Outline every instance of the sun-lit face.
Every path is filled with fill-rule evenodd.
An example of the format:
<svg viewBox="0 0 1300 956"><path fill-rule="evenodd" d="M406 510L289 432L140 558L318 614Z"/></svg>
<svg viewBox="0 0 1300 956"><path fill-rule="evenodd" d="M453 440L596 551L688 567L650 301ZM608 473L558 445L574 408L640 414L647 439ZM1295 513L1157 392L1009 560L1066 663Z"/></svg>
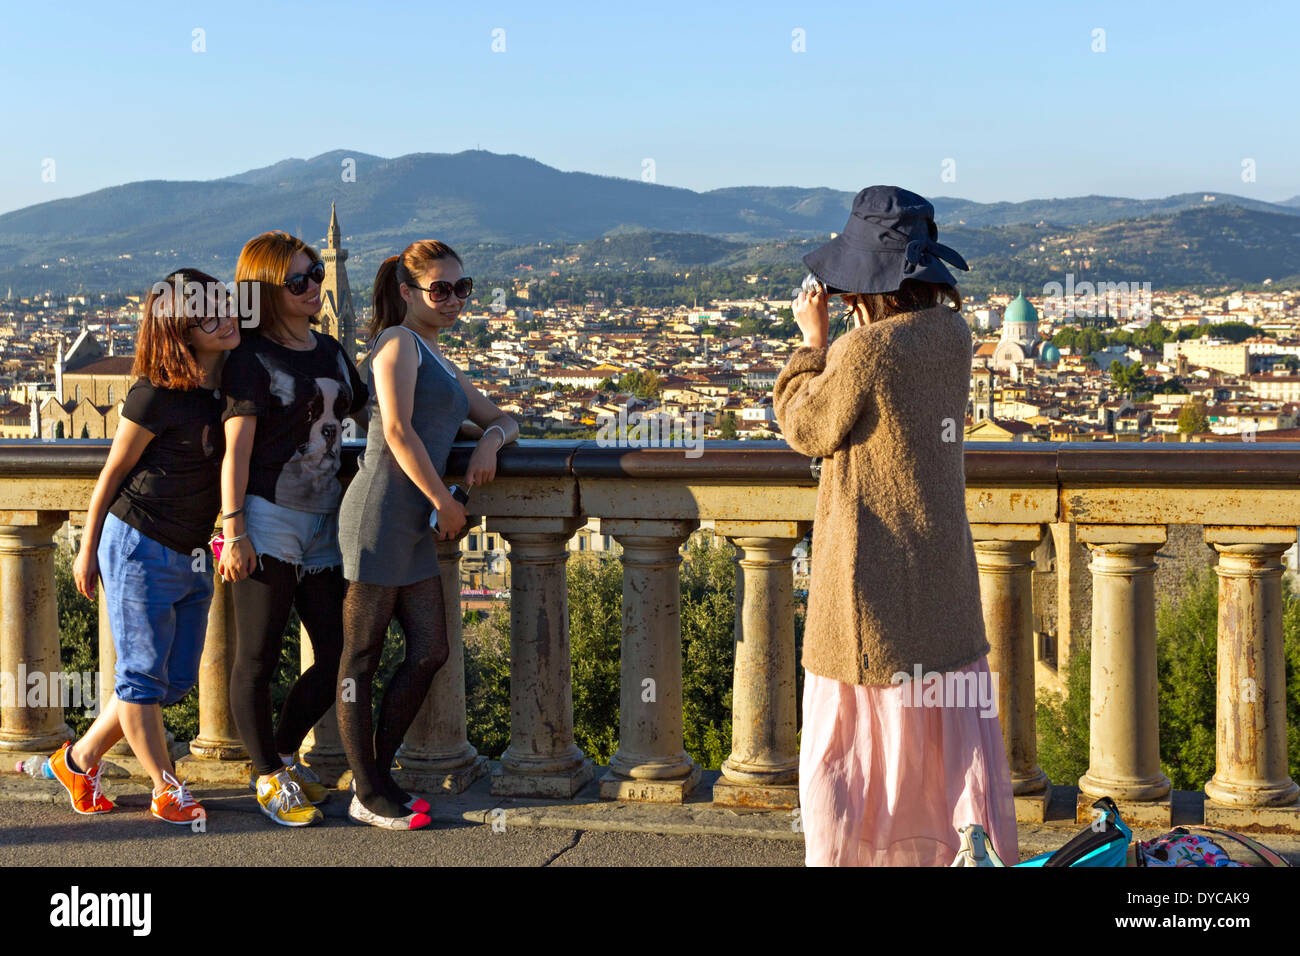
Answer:
<svg viewBox="0 0 1300 956"><path fill-rule="evenodd" d="M288 289L282 286L279 291L281 296L281 311L286 317L309 318L320 312L320 284L310 277L302 294L295 295ZM307 274L313 265L313 261L306 252L299 250L294 255L289 265L288 276Z"/></svg>
<svg viewBox="0 0 1300 956"><path fill-rule="evenodd" d="M431 292L427 291L438 282L445 282L453 285L464 275L461 266L454 258L448 257L427 263L413 278L423 288L416 288L406 285L401 285L401 294L407 306L407 317L413 316L424 323L441 329L453 326L466 303L453 292L440 302L435 301Z"/></svg>
<svg viewBox="0 0 1300 956"><path fill-rule="evenodd" d="M223 286L209 291L204 318L190 319L186 334L187 343L197 351L216 352L232 350L238 346L241 340L239 323L233 299ZM211 323L209 317L220 316L220 321L212 331L205 331L202 325Z"/></svg>

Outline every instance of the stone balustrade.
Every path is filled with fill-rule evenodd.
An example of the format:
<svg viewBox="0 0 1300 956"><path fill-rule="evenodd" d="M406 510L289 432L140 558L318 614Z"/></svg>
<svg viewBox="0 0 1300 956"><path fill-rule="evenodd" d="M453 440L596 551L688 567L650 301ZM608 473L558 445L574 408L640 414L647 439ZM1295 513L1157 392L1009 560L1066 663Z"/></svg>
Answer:
<svg viewBox="0 0 1300 956"><path fill-rule="evenodd" d="M811 527L817 493L807 459L778 442L712 442L693 460L680 449L600 448L593 442L523 441L502 451L496 481L473 490L468 509L511 543L511 739L503 755L479 755L466 739L464 663L458 596L458 543L440 546L452 654L398 754L400 773L412 788L462 790L487 771L487 756L501 758L491 789L502 795L568 797L593 779L596 769L574 742L566 580L567 540L592 516L620 545L624 578L619 747L599 781L601 797L623 801L682 802L699 786L700 770L683 748L678 549L693 529L707 525L737 547L733 747L711 792L715 806L788 810L798 803L797 701L792 598L792 549ZM998 708L1021 821L1043 820L1051 785L1036 761L1032 554L1044 538L1085 544L1092 552L1090 767L1079 781L1078 819L1086 823L1095 796L1110 794L1135 825L1169 825L1170 782L1159 769L1154 573L1169 524L1198 524L1218 554L1219 600L1215 773L1205 784L1205 820L1237 828L1300 832L1300 803L1288 766L1282 626L1282 554L1295 540L1300 518L1300 449L1265 443L1191 445L970 443L966 445L967 508L979 571L991 670L998 675ZM56 670L59 658L52 562L53 536L64 520L84 508L106 452L106 442L0 442L0 671ZM247 764L226 705L233 631L228 593L218 584L200 676L200 731L185 762L192 780L239 778ZM46 751L69 733L59 706L30 708L6 699L0 713L0 751ZM303 750L326 771L339 768L336 731L325 720ZM461 475L471 448L455 447L447 478Z"/></svg>

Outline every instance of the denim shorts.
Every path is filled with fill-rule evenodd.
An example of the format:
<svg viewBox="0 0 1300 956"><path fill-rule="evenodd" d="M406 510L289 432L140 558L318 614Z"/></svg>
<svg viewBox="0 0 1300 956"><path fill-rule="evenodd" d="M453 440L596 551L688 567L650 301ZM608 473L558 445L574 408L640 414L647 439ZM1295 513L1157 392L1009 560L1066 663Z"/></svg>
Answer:
<svg viewBox="0 0 1300 956"><path fill-rule="evenodd" d="M338 539L338 513L319 514L300 511L282 506L250 493L244 500L245 525L249 540L259 557L270 556L297 567L299 580L302 575L342 566L342 556Z"/></svg>
<svg viewBox="0 0 1300 956"><path fill-rule="evenodd" d="M214 586L213 569L207 553L199 558L178 552L159 543L110 513L106 516L97 553L109 621L116 653L115 693L120 701L138 704L173 704L185 696L197 681ZM195 570L196 560L202 569Z"/></svg>

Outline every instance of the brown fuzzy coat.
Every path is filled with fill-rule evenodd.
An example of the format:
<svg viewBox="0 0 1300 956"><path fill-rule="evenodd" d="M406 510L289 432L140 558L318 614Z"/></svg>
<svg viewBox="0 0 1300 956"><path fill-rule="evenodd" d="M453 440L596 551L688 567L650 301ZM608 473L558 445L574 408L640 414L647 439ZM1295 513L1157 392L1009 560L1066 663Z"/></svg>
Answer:
<svg viewBox="0 0 1300 956"><path fill-rule="evenodd" d="M942 305L849 330L827 348L796 349L775 383L774 411L789 446L805 455L824 457L814 523L809 604L801 662L807 671L851 685L889 684L896 673L957 670L988 653L977 568L965 503L963 427L969 391L972 336L960 313Z"/></svg>

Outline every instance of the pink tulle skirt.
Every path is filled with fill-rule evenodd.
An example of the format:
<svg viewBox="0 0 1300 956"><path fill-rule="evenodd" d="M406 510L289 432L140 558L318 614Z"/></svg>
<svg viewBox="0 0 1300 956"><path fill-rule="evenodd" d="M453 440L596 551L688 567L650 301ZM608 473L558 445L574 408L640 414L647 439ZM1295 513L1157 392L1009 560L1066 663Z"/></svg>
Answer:
<svg viewBox="0 0 1300 956"><path fill-rule="evenodd" d="M959 848L958 828L971 823L981 823L1007 866L1018 862L1018 835L1009 769L996 710L996 686L992 684L986 656L954 673L975 676L974 682L967 680L960 695L921 694L912 681L894 685L852 686L805 671L799 778L802 821L808 866L948 866ZM965 694L972 685L992 690L979 694ZM940 684L932 677L921 686Z"/></svg>

